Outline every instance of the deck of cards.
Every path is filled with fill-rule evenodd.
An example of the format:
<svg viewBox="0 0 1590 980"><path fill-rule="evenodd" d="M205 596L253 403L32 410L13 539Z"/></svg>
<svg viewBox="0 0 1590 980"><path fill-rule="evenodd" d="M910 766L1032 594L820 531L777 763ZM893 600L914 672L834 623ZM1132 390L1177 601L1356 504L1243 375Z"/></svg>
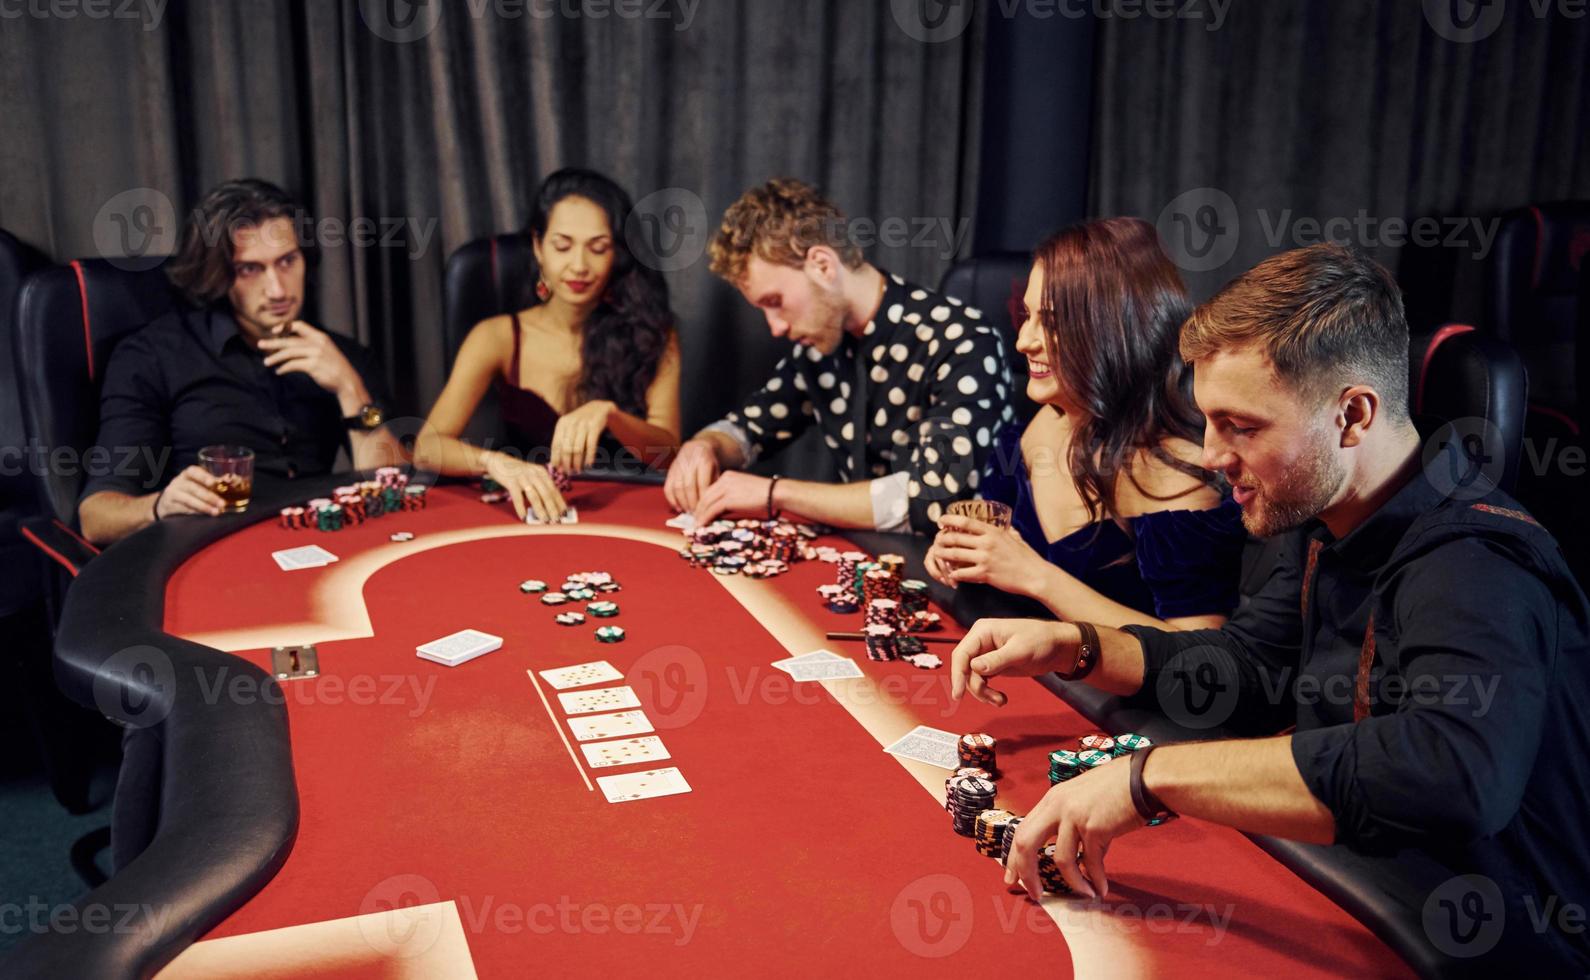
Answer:
<svg viewBox="0 0 1590 980"><path fill-rule="evenodd" d="M467 629L416 647L417 656L450 667L455 667L503 647L503 638L472 629Z"/></svg>
<svg viewBox="0 0 1590 980"><path fill-rule="evenodd" d="M310 545L273 552L271 556L282 571L288 571L322 567L339 560L337 556L317 545Z"/></svg>
<svg viewBox="0 0 1590 980"><path fill-rule="evenodd" d="M786 672L796 681L800 682L862 678L864 674L854 661L827 650L817 650L806 654L774 662L771 666Z"/></svg>

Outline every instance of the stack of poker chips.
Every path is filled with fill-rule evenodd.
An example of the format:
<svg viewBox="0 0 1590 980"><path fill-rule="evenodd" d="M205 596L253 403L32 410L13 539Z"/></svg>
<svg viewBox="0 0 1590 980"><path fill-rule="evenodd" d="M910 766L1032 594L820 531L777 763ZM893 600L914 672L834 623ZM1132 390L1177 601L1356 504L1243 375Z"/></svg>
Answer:
<svg viewBox="0 0 1590 980"><path fill-rule="evenodd" d="M1134 733L1125 733L1115 737L1114 755L1118 757L1128 755L1134 752L1149 747L1153 744L1147 737Z"/></svg>
<svg viewBox="0 0 1590 980"><path fill-rule="evenodd" d="M402 508L406 511L422 510L426 508L427 502L427 488L423 485L406 485L402 493Z"/></svg>
<svg viewBox="0 0 1590 980"><path fill-rule="evenodd" d="M1050 843L1045 845L1039 857L1037 867L1043 890L1055 894L1071 894L1072 890L1066 883L1055 861L1056 844Z"/></svg>
<svg viewBox="0 0 1590 980"><path fill-rule="evenodd" d="M921 580L911 579L900 582L899 587L899 599L902 611L908 616L927 611L929 595L929 586Z"/></svg>
<svg viewBox="0 0 1590 980"><path fill-rule="evenodd" d="M422 485L410 485L407 476L397 467L385 467L376 471L377 478L335 488L330 497L310 500L302 507L291 507L281 510L279 518L280 526L292 529L313 528L324 531L338 531L390 513L425 509L427 488Z"/></svg>
<svg viewBox="0 0 1590 980"><path fill-rule="evenodd" d="M1014 816L1004 825L996 857L1002 866L1008 864L1008 858L1018 828L1024 818L1020 816Z"/></svg>
<svg viewBox="0 0 1590 980"><path fill-rule="evenodd" d="M887 600L898 604L901 597L900 580L895 573L881 566L867 570L861 577L861 594L866 601Z"/></svg>
<svg viewBox="0 0 1590 980"><path fill-rule="evenodd" d="M1082 736L1079 740L1079 744L1082 750L1093 749L1108 754L1113 758L1115 754L1116 743L1114 738L1106 734L1097 732Z"/></svg>
<svg viewBox="0 0 1590 980"><path fill-rule="evenodd" d="M897 602L887 599L871 599L866 602L864 625L870 626L874 625L887 626L896 631L901 628L901 621Z"/></svg>
<svg viewBox="0 0 1590 980"><path fill-rule="evenodd" d="M997 740L992 736L985 733L974 733L961 736L958 743L958 757L961 766L980 768L991 773L997 773L996 756Z"/></svg>
<svg viewBox="0 0 1590 980"><path fill-rule="evenodd" d="M864 552L851 551L840 554L836 562L836 583L846 591L859 597L861 593L858 584L858 566L868 561L868 557Z"/></svg>
<svg viewBox="0 0 1590 980"><path fill-rule="evenodd" d="M985 810L978 814L974 821L974 838L978 853L986 857L999 858L1002 849L1006 829L1012 821L1018 819L1016 815L1007 810L995 808Z"/></svg>
<svg viewBox="0 0 1590 980"><path fill-rule="evenodd" d="M976 833L975 821L980 812L993 808L996 790L995 782L991 779L973 776L951 777L948 784L946 807L952 817L952 828L956 834L973 839Z"/></svg>
<svg viewBox="0 0 1590 980"><path fill-rule="evenodd" d="M906 628L913 632L928 632L937 630L941 628L941 618L939 614L923 609L909 614L906 618Z"/></svg>
<svg viewBox="0 0 1590 980"><path fill-rule="evenodd" d="M1081 774L1084 770L1076 752L1068 750L1057 750L1049 753L1049 779L1052 786L1069 780Z"/></svg>
<svg viewBox="0 0 1590 980"><path fill-rule="evenodd" d="M893 661L899 658L896 632L894 628L885 624L873 623L864 627L865 640L864 641L868 659L872 661Z"/></svg>
<svg viewBox="0 0 1590 980"><path fill-rule="evenodd" d="M678 553L694 567L706 568L720 575L742 574L751 578L762 579L784 574L795 561L816 557L816 552L805 543L818 535L816 528L783 520L764 521L745 519L737 521L719 520L685 533L690 543Z"/></svg>
<svg viewBox="0 0 1590 980"><path fill-rule="evenodd" d="M879 555L876 562L886 571L897 578L903 569L906 560L901 556L894 554Z"/></svg>

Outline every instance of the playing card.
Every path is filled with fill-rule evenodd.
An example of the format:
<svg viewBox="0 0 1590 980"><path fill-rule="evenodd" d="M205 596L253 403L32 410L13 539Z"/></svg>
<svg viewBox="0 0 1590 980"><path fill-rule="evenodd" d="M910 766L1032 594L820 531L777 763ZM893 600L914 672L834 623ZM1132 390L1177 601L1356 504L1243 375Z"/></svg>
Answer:
<svg viewBox="0 0 1590 980"><path fill-rule="evenodd" d="M640 707L640 702L634 691L628 685L597 690L560 693L557 696L566 714L575 715Z"/></svg>
<svg viewBox="0 0 1590 980"><path fill-rule="evenodd" d="M774 662L770 665L787 673L794 664L822 661L837 661L847 659L835 653L825 650L817 650L806 654Z"/></svg>
<svg viewBox="0 0 1590 980"><path fill-rule="evenodd" d="M665 526L681 530L688 533L694 530L696 526L696 521L693 514L689 513L681 513L671 518L665 522Z"/></svg>
<svg viewBox="0 0 1590 980"><path fill-rule="evenodd" d="M667 768L610 776L598 777L596 780L608 802L615 803L691 792L691 788L677 768Z"/></svg>
<svg viewBox="0 0 1590 980"><path fill-rule="evenodd" d="M577 741L588 741L651 733L655 730L642 710L634 710L583 717L573 717L568 719L569 726Z"/></svg>
<svg viewBox="0 0 1590 980"><path fill-rule="evenodd" d="M576 508L569 506L557 521L550 522L557 524L578 524L578 513ZM527 508L525 522L531 525L540 525L548 522L542 520L532 506L531 508Z"/></svg>
<svg viewBox="0 0 1590 980"><path fill-rule="evenodd" d="M318 567L337 561L338 557L318 545L311 545L273 552L271 556L276 562L281 570L287 571Z"/></svg>
<svg viewBox="0 0 1590 980"><path fill-rule="evenodd" d="M623 679L623 675L608 662L604 660L582 664L539 671L540 676L556 689L563 690Z"/></svg>
<svg viewBox="0 0 1590 980"><path fill-rule="evenodd" d="M456 666L500 648L503 644L503 638L472 629L468 629L416 647L418 657L449 666Z"/></svg>
<svg viewBox="0 0 1590 980"><path fill-rule="evenodd" d="M863 673L853 660L842 658L835 661L820 660L794 664L788 669L791 675L797 682L847 679L864 677Z"/></svg>
<svg viewBox="0 0 1590 980"><path fill-rule="evenodd" d="M957 749L959 735L920 725L893 744L885 748L885 752L916 761L923 762L952 771L960 766Z"/></svg>
<svg viewBox="0 0 1590 980"><path fill-rule="evenodd" d="M589 765L593 768L620 766L669 759L670 755L659 736L645 736L633 738L583 744L580 747Z"/></svg>

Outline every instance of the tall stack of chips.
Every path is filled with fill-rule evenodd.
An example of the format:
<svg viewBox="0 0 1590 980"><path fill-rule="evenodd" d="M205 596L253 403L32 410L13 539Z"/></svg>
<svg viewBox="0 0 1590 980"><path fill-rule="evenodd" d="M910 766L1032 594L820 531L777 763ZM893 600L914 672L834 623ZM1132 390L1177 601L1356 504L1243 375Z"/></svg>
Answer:
<svg viewBox="0 0 1590 980"><path fill-rule="evenodd" d="M896 632L893 627L885 624L870 624L864 627L866 653L870 661L891 661L899 658L896 640Z"/></svg>
<svg viewBox="0 0 1590 980"><path fill-rule="evenodd" d="M976 817L974 823L974 837L978 853L988 857L999 857L1005 832L1011 821L1017 819L1015 815L1007 810L995 808L982 811Z"/></svg>
<svg viewBox="0 0 1590 980"><path fill-rule="evenodd" d="M899 595L902 611L909 616L926 611L929 597L929 586L921 580L911 579L902 581L899 586Z"/></svg>
<svg viewBox="0 0 1590 980"><path fill-rule="evenodd" d="M1045 845L1039 857L1037 867L1043 890L1056 894L1071 894L1072 890L1066 883L1055 861L1056 844L1050 843Z"/></svg>
<svg viewBox="0 0 1590 980"><path fill-rule="evenodd" d="M887 626L896 631L901 627L898 605L895 601L887 599L874 599L866 601L864 625L876 625Z"/></svg>
<svg viewBox="0 0 1590 980"><path fill-rule="evenodd" d="M1049 754L1049 779L1052 786L1076 777L1081 774L1084 770L1076 752L1068 750L1057 750Z"/></svg>
<svg viewBox="0 0 1590 980"><path fill-rule="evenodd" d="M996 754L997 740L984 732L962 735L958 743L958 757L961 766L981 768L991 773L997 773Z"/></svg>
<svg viewBox="0 0 1590 980"><path fill-rule="evenodd" d="M976 835L975 822L978 814L993 807L996 790L995 782L989 778L969 777L952 777L949 783L946 806L952 817L952 829L959 835L973 839Z"/></svg>
<svg viewBox="0 0 1590 980"><path fill-rule="evenodd" d="M896 574L881 567L866 571L862 576L862 595L867 601L888 600L898 603L901 597L900 580Z"/></svg>
<svg viewBox="0 0 1590 980"><path fill-rule="evenodd" d="M1017 830L1024 818L1016 815L1006 822L999 845L997 857L1001 865L1007 865L1010 850Z"/></svg>

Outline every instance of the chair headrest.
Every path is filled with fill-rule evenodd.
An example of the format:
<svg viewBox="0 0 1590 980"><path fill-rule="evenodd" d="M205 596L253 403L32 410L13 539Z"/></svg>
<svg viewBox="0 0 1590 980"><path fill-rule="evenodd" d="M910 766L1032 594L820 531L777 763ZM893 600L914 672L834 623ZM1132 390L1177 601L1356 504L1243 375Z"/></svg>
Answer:
<svg viewBox="0 0 1590 980"><path fill-rule="evenodd" d="M1443 423L1457 423L1466 435L1480 435L1486 440L1485 452L1500 452L1505 462L1497 478L1499 488L1510 493L1516 485L1521 459L1528 402L1528 380L1523 361L1510 345L1498 339L1475 331L1472 327L1452 325L1438 332L1416 360L1422 361L1421 382L1415 391L1413 410L1418 417ZM1499 438L1500 446L1489 445L1489 441Z"/></svg>
<svg viewBox="0 0 1590 980"><path fill-rule="evenodd" d="M510 233L474 240L460 247L447 260L444 284L445 322L444 348L449 372L457 351L471 328L482 320L523 308L529 304L533 287L530 277L533 254L531 238L528 234Z"/></svg>

